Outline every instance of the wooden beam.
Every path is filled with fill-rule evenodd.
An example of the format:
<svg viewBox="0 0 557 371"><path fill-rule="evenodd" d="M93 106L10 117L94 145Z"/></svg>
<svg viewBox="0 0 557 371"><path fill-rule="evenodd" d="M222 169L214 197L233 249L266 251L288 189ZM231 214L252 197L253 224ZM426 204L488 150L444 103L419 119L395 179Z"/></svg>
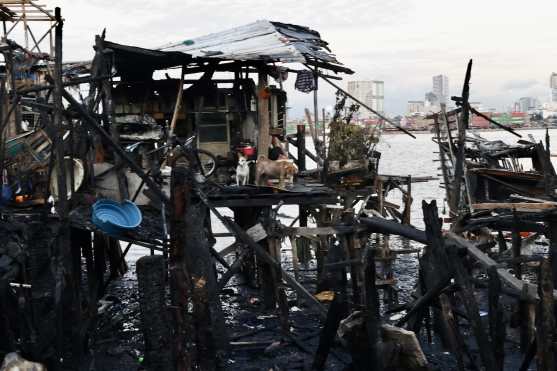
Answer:
<svg viewBox="0 0 557 371"><path fill-rule="evenodd" d="M557 209L557 203L553 202L518 202L514 203L504 202L499 203L477 203L472 205L475 210L484 210L507 209L514 209L518 211L527 211L533 212L542 210L553 209Z"/></svg>

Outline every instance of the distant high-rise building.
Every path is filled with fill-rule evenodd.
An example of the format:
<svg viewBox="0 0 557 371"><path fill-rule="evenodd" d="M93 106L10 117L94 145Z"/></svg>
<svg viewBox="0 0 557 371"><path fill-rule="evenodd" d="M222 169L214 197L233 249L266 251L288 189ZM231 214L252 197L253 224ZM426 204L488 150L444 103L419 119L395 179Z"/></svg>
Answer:
<svg viewBox="0 0 557 371"><path fill-rule="evenodd" d="M380 113L384 113L384 81L370 80L372 81L349 81L347 89L349 94L353 95L356 98L361 101L374 110ZM369 118L375 116L372 112L361 106L359 113L361 118Z"/></svg>
<svg viewBox="0 0 557 371"><path fill-rule="evenodd" d="M538 108L539 104L538 100L536 98L528 97L523 97L519 99L518 104L518 112L521 112L526 113L537 108Z"/></svg>
<svg viewBox="0 0 557 371"><path fill-rule="evenodd" d="M551 101L553 102L557 102L557 73L553 72L550 76L550 80L551 96Z"/></svg>
<svg viewBox="0 0 557 371"><path fill-rule="evenodd" d="M408 101L407 106L407 113L410 114L420 113L425 112L425 105L424 101Z"/></svg>
<svg viewBox="0 0 557 371"><path fill-rule="evenodd" d="M444 75L438 75L432 77L433 83L433 92L437 97L440 103L445 103L446 105L449 95L449 84L448 77Z"/></svg>

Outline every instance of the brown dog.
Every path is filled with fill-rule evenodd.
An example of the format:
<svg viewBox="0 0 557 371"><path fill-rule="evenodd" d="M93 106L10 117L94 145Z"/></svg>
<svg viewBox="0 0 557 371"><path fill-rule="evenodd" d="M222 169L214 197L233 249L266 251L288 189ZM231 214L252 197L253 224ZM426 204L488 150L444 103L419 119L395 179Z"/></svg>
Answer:
<svg viewBox="0 0 557 371"><path fill-rule="evenodd" d="M259 157L256 163L256 170L255 179L256 185L263 185L263 177L268 179L270 178L279 179L279 187L284 189L284 180L287 179L291 182L293 181L293 176L298 173L298 169L296 165L289 160L285 159L275 160L277 161L270 160L264 156L259 156Z"/></svg>

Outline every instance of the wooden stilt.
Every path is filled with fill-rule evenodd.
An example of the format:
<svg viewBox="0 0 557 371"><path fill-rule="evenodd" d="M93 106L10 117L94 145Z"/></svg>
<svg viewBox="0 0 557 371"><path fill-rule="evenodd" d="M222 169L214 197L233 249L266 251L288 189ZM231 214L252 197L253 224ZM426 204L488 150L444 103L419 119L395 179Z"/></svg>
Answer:
<svg viewBox="0 0 557 371"><path fill-rule="evenodd" d="M504 351L505 333L504 310L499 301L499 297L501 292L501 283L495 266L493 266L488 269L489 281L489 290L488 294L489 308L489 330L491 342L493 345L495 361L497 367L496 371L502 371L504 366Z"/></svg>
<svg viewBox="0 0 557 371"><path fill-rule="evenodd" d="M538 365L537 370L542 371L548 371L555 370L556 366L554 341L555 329L554 299L553 294L554 289L551 264L546 258L540 263L540 268L538 292L540 299L537 323L537 355Z"/></svg>

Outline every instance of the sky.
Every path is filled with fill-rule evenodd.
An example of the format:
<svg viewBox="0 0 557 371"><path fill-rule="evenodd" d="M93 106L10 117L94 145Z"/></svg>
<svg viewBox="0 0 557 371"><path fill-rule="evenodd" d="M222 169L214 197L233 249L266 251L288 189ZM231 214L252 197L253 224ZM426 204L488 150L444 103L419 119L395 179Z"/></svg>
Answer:
<svg viewBox="0 0 557 371"><path fill-rule="evenodd" d="M450 95L460 95L467 61L472 57L471 101L481 101L485 108L505 109L521 97L528 96L538 97L542 102L549 100L549 76L557 67L556 26L557 0L469 0L465 2L433 0L331 0L327 1L311 0L256 1L252 0L176 0L160 1L150 0L43 0L48 7L61 6L64 19L64 61L91 59L93 52L94 35L107 28L107 40L145 47L156 47L170 42L203 35L263 19L304 25L318 31L342 63L356 71L354 75L346 76L345 80L383 80L385 85L385 111L390 114L405 113L407 100L423 100L425 93L432 90L432 75L443 74L449 76ZM292 117L302 116L304 107L313 107L313 96L292 90L293 76L287 85ZM319 107L330 107L334 102L334 89L321 84L319 94Z"/></svg>

